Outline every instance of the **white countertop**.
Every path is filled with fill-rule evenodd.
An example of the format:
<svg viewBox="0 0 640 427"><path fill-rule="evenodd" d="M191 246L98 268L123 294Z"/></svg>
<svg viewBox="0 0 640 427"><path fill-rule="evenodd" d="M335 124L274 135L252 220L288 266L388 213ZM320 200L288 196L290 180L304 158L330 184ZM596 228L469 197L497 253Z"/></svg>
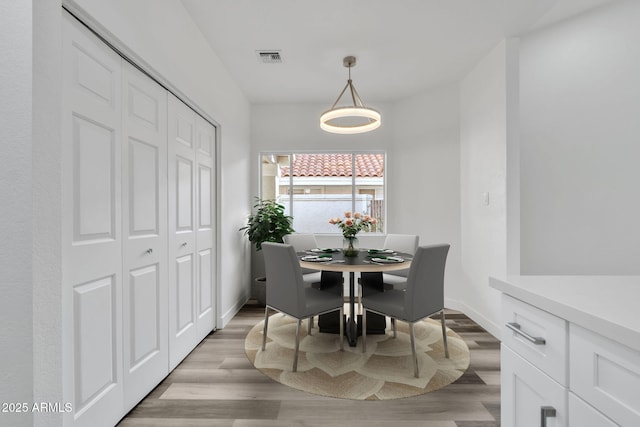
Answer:
<svg viewBox="0 0 640 427"><path fill-rule="evenodd" d="M562 318L640 351L640 276L509 276L505 278L489 277L490 286L502 292Z"/></svg>

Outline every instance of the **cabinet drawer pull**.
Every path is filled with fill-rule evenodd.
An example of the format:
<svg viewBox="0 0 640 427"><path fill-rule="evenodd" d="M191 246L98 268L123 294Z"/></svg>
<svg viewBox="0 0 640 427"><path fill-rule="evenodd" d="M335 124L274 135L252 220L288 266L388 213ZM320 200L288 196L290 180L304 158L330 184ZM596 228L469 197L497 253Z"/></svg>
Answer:
<svg viewBox="0 0 640 427"><path fill-rule="evenodd" d="M541 427L547 427L547 419L550 418L555 418L556 416L556 409L550 406L545 406L541 407Z"/></svg>
<svg viewBox="0 0 640 427"><path fill-rule="evenodd" d="M520 324L513 322L509 322L511 323L506 323L506 327L522 337L536 345L545 345L546 341L543 337L534 337L521 330Z"/></svg>

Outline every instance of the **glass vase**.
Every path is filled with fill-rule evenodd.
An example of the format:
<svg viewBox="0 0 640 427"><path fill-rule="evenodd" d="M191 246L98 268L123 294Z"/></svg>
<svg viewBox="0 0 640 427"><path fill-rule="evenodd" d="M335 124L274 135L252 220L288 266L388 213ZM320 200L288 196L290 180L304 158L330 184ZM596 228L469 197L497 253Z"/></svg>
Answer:
<svg viewBox="0 0 640 427"><path fill-rule="evenodd" d="M343 237L343 252L344 256L349 257L354 257L358 256L359 250L359 240L354 236L352 237Z"/></svg>

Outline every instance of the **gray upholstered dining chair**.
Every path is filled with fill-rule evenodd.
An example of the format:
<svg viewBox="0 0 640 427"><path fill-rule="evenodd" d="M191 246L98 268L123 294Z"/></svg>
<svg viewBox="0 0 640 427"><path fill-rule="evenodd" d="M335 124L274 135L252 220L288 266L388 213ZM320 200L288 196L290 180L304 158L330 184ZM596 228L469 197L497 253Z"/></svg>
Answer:
<svg viewBox="0 0 640 427"><path fill-rule="evenodd" d="M405 269L402 270L396 270L386 273L363 273L359 282L361 286L359 300L360 312L362 312L362 307L361 300L362 296L372 291L377 292L386 289L405 289L409 270ZM387 234L384 244L384 249L392 249L395 251L414 255L418 247L419 239L419 235L397 234Z"/></svg>
<svg viewBox="0 0 640 427"><path fill-rule="evenodd" d="M282 237L285 244L288 244L293 246L296 252L302 252L308 250L318 248L315 236L314 234L297 233L293 234L289 234ZM314 284L319 284L321 281L321 272L319 271L304 268L302 269L304 281Z"/></svg>
<svg viewBox="0 0 640 427"><path fill-rule="evenodd" d="M262 349L265 350L268 327L269 309L273 309L297 319L293 372L297 371L301 323L303 319L310 319L314 316L338 310L340 315L340 349L343 350L343 307L344 303L343 296L313 288L305 285L297 256L293 245L266 242L262 244L264 254L267 283L265 314Z"/></svg>
<svg viewBox="0 0 640 427"><path fill-rule="evenodd" d="M384 248L392 249L396 251L414 255L419 245L419 236L415 235L399 234L387 234L384 245ZM401 289L405 287L409 270L405 269L382 274L382 281L386 288Z"/></svg>
<svg viewBox="0 0 640 427"><path fill-rule="evenodd" d="M434 314L440 311L445 354L446 359L449 355L445 323L444 304L444 275L446 260L450 245L446 244L435 245L418 247L409 270L406 289L402 290L389 290L363 296L362 301L364 310L362 334L362 350L366 353L366 324L367 312L373 312L391 317L395 334L395 319L409 323L411 345L415 377L419 377L419 373L414 330L414 323Z"/></svg>
<svg viewBox="0 0 640 427"><path fill-rule="evenodd" d="M341 289L343 281L342 273L325 271L319 271L310 269L302 268L303 277L304 281L310 283L312 287L329 291L342 295ZM283 236L284 243L292 245L297 252L309 251L307 250L318 248L317 242L314 234L306 233L294 233ZM318 324L321 330L326 327L325 323L328 318L323 321L320 319ZM310 318L308 328L310 332L313 327L313 318Z"/></svg>

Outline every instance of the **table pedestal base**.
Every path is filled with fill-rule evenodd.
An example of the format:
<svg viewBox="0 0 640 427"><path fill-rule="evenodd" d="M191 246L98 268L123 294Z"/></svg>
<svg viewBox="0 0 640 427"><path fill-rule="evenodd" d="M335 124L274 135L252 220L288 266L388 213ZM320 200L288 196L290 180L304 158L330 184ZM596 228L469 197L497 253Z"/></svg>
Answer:
<svg viewBox="0 0 640 427"><path fill-rule="evenodd" d="M351 317L345 315L345 333L348 342L351 347L355 347L357 343L357 337L362 335L362 315L357 315L354 323ZM332 312L319 316L318 325L320 333L328 333L339 334L339 312ZM384 316L369 312L367 322L367 335L378 335L386 333L386 320Z"/></svg>
<svg viewBox="0 0 640 427"><path fill-rule="evenodd" d="M348 308L345 314L344 331L350 346L355 348L358 338L362 333L362 316L356 314L356 292L355 271L360 272L360 280L363 296L384 291L382 271L396 270L398 266L372 264L366 251L360 251L356 257L346 257L339 253L335 253L335 260L331 262L332 266L327 266L328 263L316 263L301 261L301 267L322 271L321 283L313 285L324 291L334 292L338 295L343 295L343 272L349 272L349 291ZM318 323L320 332L327 333L339 333L339 313L335 312L320 316ZM367 334L384 334L386 329L386 317L370 312L367 319ZM409 262L412 258L410 254L399 253ZM410 262L402 265L403 269L410 268ZM304 255L304 251L298 255Z"/></svg>

